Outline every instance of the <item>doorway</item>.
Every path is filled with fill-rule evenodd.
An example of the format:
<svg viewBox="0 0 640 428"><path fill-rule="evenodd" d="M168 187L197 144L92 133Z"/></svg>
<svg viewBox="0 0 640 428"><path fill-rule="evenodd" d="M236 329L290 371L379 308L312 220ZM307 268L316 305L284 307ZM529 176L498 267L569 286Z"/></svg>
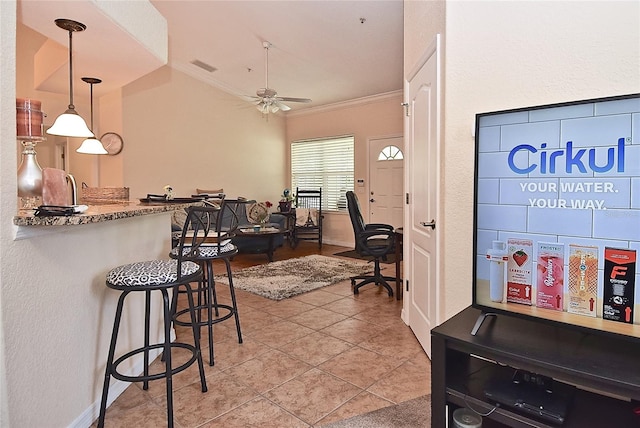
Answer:
<svg viewBox="0 0 640 428"><path fill-rule="evenodd" d="M381 138L373 138L369 140L369 193L368 197L369 203L369 223L389 224L395 227L402 227L404 219L403 213L404 177L404 145L402 136Z"/></svg>

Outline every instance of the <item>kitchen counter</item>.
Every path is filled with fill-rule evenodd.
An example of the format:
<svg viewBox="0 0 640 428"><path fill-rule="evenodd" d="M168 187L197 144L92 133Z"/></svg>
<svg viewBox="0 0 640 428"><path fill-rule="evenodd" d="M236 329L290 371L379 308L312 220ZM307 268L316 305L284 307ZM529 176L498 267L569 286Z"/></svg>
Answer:
<svg viewBox="0 0 640 428"><path fill-rule="evenodd" d="M90 205L86 212L69 216L36 217L33 210L22 210L14 217L13 222L15 226L70 226L96 223L139 216L183 209L192 204L188 203L144 203L131 201L116 204L102 205Z"/></svg>
<svg viewBox="0 0 640 428"><path fill-rule="evenodd" d="M193 204L192 202L186 203L144 203L136 201L128 201L115 204L95 205L89 205L88 210L83 213L70 216L35 217L34 210L20 210L13 220L14 225L16 226L14 240L28 239L43 235L68 231L70 226L97 224L117 220L170 212L186 208Z"/></svg>

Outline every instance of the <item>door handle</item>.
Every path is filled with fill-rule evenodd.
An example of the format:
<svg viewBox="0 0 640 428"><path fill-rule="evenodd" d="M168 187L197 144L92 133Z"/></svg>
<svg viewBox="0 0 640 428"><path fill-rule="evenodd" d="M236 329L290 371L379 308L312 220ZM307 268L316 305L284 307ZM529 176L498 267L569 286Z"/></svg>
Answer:
<svg viewBox="0 0 640 428"><path fill-rule="evenodd" d="M375 201L372 197L370 200L371 203L375 202Z"/></svg>
<svg viewBox="0 0 640 428"><path fill-rule="evenodd" d="M420 222L420 226L421 225L424 227L431 227L432 230L434 230L436 226L436 224L435 219L432 219L431 222Z"/></svg>

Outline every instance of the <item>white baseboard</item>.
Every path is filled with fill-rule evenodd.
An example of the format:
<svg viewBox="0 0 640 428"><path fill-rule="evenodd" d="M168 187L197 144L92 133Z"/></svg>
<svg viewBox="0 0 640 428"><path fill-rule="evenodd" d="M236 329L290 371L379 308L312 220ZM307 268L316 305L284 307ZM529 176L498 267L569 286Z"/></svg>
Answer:
<svg viewBox="0 0 640 428"><path fill-rule="evenodd" d="M67 428L89 428L99 416L101 396L96 400L71 423ZM107 401L107 409L132 383L113 379L112 377L112 382L110 383ZM123 374L129 376L137 376L143 373L144 369L142 355L131 369ZM163 349L156 349L149 351L150 361L155 360L161 353ZM171 342L175 341L175 332L172 327L171 332ZM102 376L100 379L101 390L104 379Z"/></svg>

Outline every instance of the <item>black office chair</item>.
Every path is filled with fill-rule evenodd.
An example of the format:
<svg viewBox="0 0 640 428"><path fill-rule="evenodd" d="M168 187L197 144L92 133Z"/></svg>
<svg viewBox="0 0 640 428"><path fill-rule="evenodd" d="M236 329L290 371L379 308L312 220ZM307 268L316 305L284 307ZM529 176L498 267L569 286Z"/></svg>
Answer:
<svg viewBox="0 0 640 428"><path fill-rule="evenodd" d="M380 260L395 252L395 235L393 226L384 224L366 224L362 216L360 206L356 194L352 191L348 191L346 194L348 209L354 232L356 252L362 256L369 256L373 257L374 267L374 271L373 275L362 275L351 277L351 283L354 289L354 294L358 294L361 287L372 282L387 289L389 297L393 297L393 290L387 281L391 281L395 282L396 278L392 277L382 276L380 269ZM361 282L356 285L356 280L362 280Z"/></svg>

